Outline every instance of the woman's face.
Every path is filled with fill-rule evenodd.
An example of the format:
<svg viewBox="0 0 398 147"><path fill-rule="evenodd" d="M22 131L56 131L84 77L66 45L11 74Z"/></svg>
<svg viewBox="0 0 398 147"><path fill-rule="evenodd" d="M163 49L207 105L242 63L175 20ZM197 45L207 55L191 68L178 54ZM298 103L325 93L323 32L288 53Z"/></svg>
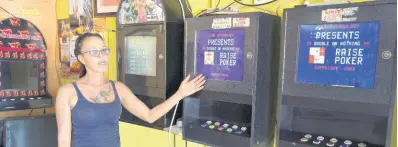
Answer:
<svg viewBox="0 0 398 147"><path fill-rule="evenodd" d="M104 42L101 38L94 36L92 36L85 39L81 47L81 52L82 54L78 57L81 62L83 63L87 70L91 70L93 72L101 72L101 73L105 72L108 68L108 61L109 49L105 46Z"/></svg>

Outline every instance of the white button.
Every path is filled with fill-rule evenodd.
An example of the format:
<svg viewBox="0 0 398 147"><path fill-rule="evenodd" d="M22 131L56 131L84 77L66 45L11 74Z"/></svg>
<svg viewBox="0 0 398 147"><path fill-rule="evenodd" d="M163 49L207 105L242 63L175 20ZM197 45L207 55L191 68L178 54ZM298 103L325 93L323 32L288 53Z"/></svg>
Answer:
<svg viewBox="0 0 398 147"><path fill-rule="evenodd" d="M335 143L338 141L336 138L332 138L331 140L330 138L330 142Z"/></svg>
<svg viewBox="0 0 398 147"><path fill-rule="evenodd" d="M237 125L233 125L232 127L234 130L238 129L238 126Z"/></svg>
<svg viewBox="0 0 398 147"><path fill-rule="evenodd" d="M324 139L324 137L322 136L318 136L317 139L321 141L325 140Z"/></svg>
<svg viewBox="0 0 398 147"><path fill-rule="evenodd" d="M223 124L223 127L226 128L230 125L227 124Z"/></svg>
<svg viewBox="0 0 398 147"><path fill-rule="evenodd" d="M208 121L206 122L208 125L212 124L212 121Z"/></svg>
<svg viewBox="0 0 398 147"><path fill-rule="evenodd" d="M312 136L311 134L306 134L305 137L306 138L310 139Z"/></svg>
<svg viewBox="0 0 398 147"><path fill-rule="evenodd" d="M366 144L364 143L359 143L358 146L361 147L366 147Z"/></svg>
<svg viewBox="0 0 398 147"><path fill-rule="evenodd" d="M246 127L242 127L241 129L242 131L246 131L248 129Z"/></svg>
<svg viewBox="0 0 398 147"><path fill-rule="evenodd" d="M220 122L215 122L214 124L215 126L219 126L220 124Z"/></svg>
<svg viewBox="0 0 398 147"><path fill-rule="evenodd" d="M349 145L353 144L351 143L353 142L349 140L345 140L344 143L344 144Z"/></svg>

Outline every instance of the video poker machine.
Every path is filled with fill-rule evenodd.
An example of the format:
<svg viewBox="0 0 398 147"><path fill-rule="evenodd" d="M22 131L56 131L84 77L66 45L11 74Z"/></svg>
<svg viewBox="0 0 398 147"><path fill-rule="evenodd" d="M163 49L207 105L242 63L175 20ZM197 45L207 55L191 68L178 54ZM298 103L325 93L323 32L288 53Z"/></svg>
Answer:
<svg viewBox="0 0 398 147"><path fill-rule="evenodd" d="M46 81L47 74L46 69L47 66L46 61L46 44L43 36L36 26L27 20L21 18L13 17L0 21L0 111L17 110L52 107L52 96L47 92Z"/></svg>
<svg viewBox="0 0 398 147"><path fill-rule="evenodd" d="M183 29L184 23L180 4L175 0L148 0L144 1L138 0L122 0L117 15L117 40L118 56L118 79L127 85L138 98L143 101L150 109L164 102L178 90L180 84L183 79L182 75L183 67ZM120 120L126 122L140 125L158 129L163 129L169 126L173 115L172 110L163 117L151 124L144 121L133 115L124 108ZM184 13L186 17L193 17L187 10L185 2L183 2ZM175 118L181 118L181 104L177 110Z"/></svg>
<svg viewBox="0 0 398 147"><path fill-rule="evenodd" d="M209 16L197 18L188 18L185 25L186 35L184 71L185 75L195 76L201 74L206 77L206 83L203 90L189 97L184 98L183 103L183 139L211 146L232 147L267 147L273 145L276 109L278 64L280 24L280 17L257 12L228 15Z"/></svg>
<svg viewBox="0 0 398 147"><path fill-rule="evenodd" d="M283 22L283 27L282 68L278 121L278 136L277 141L278 147L386 147L390 146L390 138L394 104L396 100L396 22L397 15L396 2L367 2L362 3L307 7L298 7L285 10Z"/></svg>

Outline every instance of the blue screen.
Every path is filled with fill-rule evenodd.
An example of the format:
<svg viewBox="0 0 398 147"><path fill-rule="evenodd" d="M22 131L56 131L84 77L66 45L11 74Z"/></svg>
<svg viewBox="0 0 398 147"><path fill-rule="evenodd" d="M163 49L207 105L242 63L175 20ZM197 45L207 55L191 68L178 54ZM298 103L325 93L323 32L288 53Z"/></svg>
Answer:
<svg viewBox="0 0 398 147"><path fill-rule="evenodd" d="M207 79L220 80L224 80L241 82L243 80L244 62L244 53L245 33L244 29L223 29L221 30L203 30L198 33L197 49L196 60L196 69L197 73L203 74Z"/></svg>
<svg viewBox="0 0 398 147"><path fill-rule="evenodd" d="M328 24L306 25L301 25L299 28L300 33L299 37L299 45L297 74L296 79L297 83L312 84L334 86L352 87L359 88L374 88L374 81L375 77L378 48L378 43L380 26L379 22L359 22L355 23Z"/></svg>

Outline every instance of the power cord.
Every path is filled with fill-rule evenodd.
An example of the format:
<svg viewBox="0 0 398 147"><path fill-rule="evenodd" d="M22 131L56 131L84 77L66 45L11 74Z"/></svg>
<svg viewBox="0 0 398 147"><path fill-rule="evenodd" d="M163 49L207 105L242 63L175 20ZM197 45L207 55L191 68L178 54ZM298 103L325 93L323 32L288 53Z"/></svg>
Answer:
<svg viewBox="0 0 398 147"><path fill-rule="evenodd" d="M271 3L275 2L273 1L271 1L259 4L246 4L239 1L241 0L234 0L234 2L235 2L242 5L247 6L261 6Z"/></svg>
<svg viewBox="0 0 398 147"><path fill-rule="evenodd" d="M8 11L2 7L0 5L0 9L1 9L10 15L14 17L16 17L16 16L12 14Z"/></svg>
<svg viewBox="0 0 398 147"><path fill-rule="evenodd" d="M176 113L179 103L178 101L177 104L176 104L172 118L168 132L168 137L169 147L173 147L171 143L171 137L170 139L171 134L171 130L173 125ZM183 17L183 22L185 25L185 16L184 7L181 1L182 0L178 0L178 2L179 2Z"/></svg>
<svg viewBox="0 0 398 147"><path fill-rule="evenodd" d="M220 9L218 8L220 3L220 0L219 0L217 4L215 9L214 9L209 12L207 12L203 11L195 16L195 17L199 17L206 14L210 14L218 12L226 9L237 2L234 1L232 2L226 6ZM238 0L236 1L240 1L242 0Z"/></svg>
<svg viewBox="0 0 398 147"><path fill-rule="evenodd" d="M216 5L216 9L217 9L221 1L222 0L218 0L217 4Z"/></svg>
<svg viewBox="0 0 398 147"><path fill-rule="evenodd" d="M29 112L29 116L31 116L34 109L31 109L30 114Z"/></svg>
<svg viewBox="0 0 398 147"><path fill-rule="evenodd" d="M185 0L185 4L188 10L192 15L193 13L193 12L190 6L190 2L189 4L188 0Z"/></svg>

